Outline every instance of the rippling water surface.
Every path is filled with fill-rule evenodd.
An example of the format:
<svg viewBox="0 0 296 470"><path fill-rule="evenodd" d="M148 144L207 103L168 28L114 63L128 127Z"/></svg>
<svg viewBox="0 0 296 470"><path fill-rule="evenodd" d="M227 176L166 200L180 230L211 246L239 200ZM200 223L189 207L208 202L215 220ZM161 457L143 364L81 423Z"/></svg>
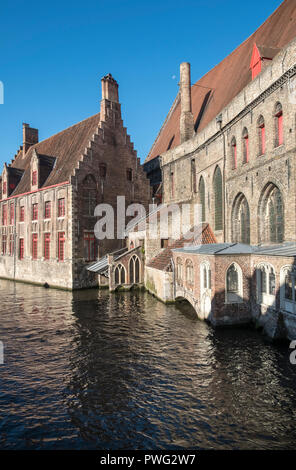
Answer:
<svg viewBox="0 0 296 470"><path fill-rule="evenodd" d="M5 364L0 366L0 449L7 449L222 449L277 449L291 449L295 447L296 366L289 364L289 350L287 346L276 347L265 342L261 334L251 329L240 328L215 330L191 316L184 308L164 305L145 293L111 294L95 290L72 293L0 281L0 340L5 344Z"/></svg>

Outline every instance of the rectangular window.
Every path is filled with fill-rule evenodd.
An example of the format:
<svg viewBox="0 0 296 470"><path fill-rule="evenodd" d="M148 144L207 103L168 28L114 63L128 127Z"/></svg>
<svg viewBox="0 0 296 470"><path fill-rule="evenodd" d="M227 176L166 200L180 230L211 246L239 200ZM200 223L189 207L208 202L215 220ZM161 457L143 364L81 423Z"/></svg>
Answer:
<svg viewBox="0 0 296 470"><path fill-rule="evenodd" d="M11 204L10 207L10 224L13 225L14 223L14 204Z"/></svg>
<svg viewBox="0 0 296 470"><path fill-rule="evenodd" d="M6 194L7 188L7 184L5 181L3 184L3 194Z"/></svg>
<svg viewBox="0 0 296 470"><path fill-rule="evenodd" d="M58 200L58 217L64 217L65 215L65 200L66 199L62 198Z"/></svg>
<svg viewBox="0 0 296 470"><path fill-rule="evenodd" d="M32 176L32 184L33 186L37 185L37 171L33 171Z"/></svg>
<svg viewBox="0 0 296 470"><path fill-rule="evenodd" d="M59 232L58 237L58 260L60 261L64 261L64 251L65 237L65 233L63 232Z"/></svg>
<svg viewBox="0 0 296 470"><path fill-rule="evenodd" d="M168 246L168 239L161 239L161 248L167 248Z"/></svg>
<svg viewBox="0 0 296 470"><path fill-rule="evenodd" d="M237 167L237 146L235 143L233 146L233 162L234 164L233 169L236 169Z"/></svg>
<svg viewBox="0 0 296 470"><path fill-rule="evenodd" d="M19 258L21 261L24 257L24 239L22 238L20 238L19 243Z"/></svg>
<svg viewBox="0 0 296 470"><path fill-rule="evenodd" d="M9 244L9 254L12 256L14 253L14 235L12 234L10 235Z"/></svg>
<svg viewBox="0 0 296 470"><path fill-rule="evenodd" d="M51 216L51 201L46 201L45 204L45 213L44 215L45 219L49 219Z"/></svg>
<svg viewBox="0 0 296 470"><path fill-rule="evenodd" d="M2 235L2 254L5 255L6 253L7 237L6 235Z"/></svg>
<svg viewBox="0 0 296 470"><path fill-rule="evenodd" d="M25 210L24 206L21 206L20 209L20 222L24 222L25 214Z"/></svg>
<svg viewBox="0 0 296 470"><path fill-rule="evenodd" d="M3 205L2 208L2 225L7 225L7 205Z"/></svg>
<svg viewBox="0 0 296 470"><path fill-rule="evenodd" d="M35 232L33 235L32 233L32 259L35 260L37 259L38 253L38 236Z"/></svg>
<svg viewBox="0 0 296 470"><path fill-rule="evenodd" d="M50 258L50 233L45 233L44 236L44 256L45 260L49 260Z"/></svg>
<svg viewBox="0 0 296 470"><path fill-rule="evenodd" d="M37 220L38 218L38 204L36 203L37 204L33 204L32 216L32 220Z"/></svg>
<svg viewBox="0 0 296 470"><path fill-rule="evenodd" d="M85 232L84 235L84 256L85 260L90 261L96 260L95 259L95 240L94 233L92 232Z"/></svg>

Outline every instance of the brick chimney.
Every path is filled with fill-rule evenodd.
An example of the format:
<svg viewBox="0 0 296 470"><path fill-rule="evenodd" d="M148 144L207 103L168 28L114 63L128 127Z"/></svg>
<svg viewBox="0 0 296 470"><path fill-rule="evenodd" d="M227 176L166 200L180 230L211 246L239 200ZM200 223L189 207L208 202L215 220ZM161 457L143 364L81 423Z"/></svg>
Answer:
<svg viewBox="0 0 296 470"><path fill-rule="evenodd" d="M194 132L194 125L192 112L191 93L190 63L186 62L180 63L180 86L181 104L180 127L180 137L181 143L189 139L193 136Z"/></svg>
<svg viewBox="0 0 296 470"><path fill-rule="evenodd" d="M100 119L112 127L116 126L116 122L121 119L121 107L119 103L118 86L117 82L110 73L101 79L102 93L102 97L100 111Z"/></svg>
<svg viewBox="0 0 296 470"><path fill-rule="evenodd" d="M33 145L37 143L38 143L38 129L32 128L31 129L29 124L23 123L23 155L25 155L28 149Z"/></svg>
<svg viewBox="0 0 296 470"><path fill-rule="evenodd" d="M114 102L119 102L118 89L118 84L111 74L110 73L103 77L101 81L102 85L102 100L108 100Z"/></svg>

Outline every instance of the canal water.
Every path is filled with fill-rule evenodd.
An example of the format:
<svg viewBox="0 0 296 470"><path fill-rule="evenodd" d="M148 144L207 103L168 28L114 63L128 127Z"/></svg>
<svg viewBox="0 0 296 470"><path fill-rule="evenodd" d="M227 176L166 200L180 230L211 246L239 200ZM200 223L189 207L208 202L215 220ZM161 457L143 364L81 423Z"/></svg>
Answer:
<svg viewBox="0 0 296 470"><path fill-rule="evenodd" d="M0 366L0 449L242 449L294 449L296 442L296 367L289 363L290 350L287 345L275 346L266 342L262 334L250 328L221 329L216 330L192 316L188 308L164 305L146 293L138 292L111 294L105 291L93 290L71 293L0 280L0 340L5 344L4 364Z"/></svg>

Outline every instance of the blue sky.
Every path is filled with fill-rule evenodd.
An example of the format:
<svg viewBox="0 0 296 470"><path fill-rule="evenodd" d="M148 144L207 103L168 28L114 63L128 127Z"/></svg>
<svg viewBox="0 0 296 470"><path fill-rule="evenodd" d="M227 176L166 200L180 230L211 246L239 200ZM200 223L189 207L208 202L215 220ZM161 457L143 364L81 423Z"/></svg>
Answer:
<svg viewBox="0 0 296 470"><path fill-rule="evenodd" d="M196 80L219 62L254 31L280 4L281 0L250 0L243 2L236 0L164 0L155 1L115 0L54 1L49 2L1 0L0 57L0 80L4 85L4 104L0 106L0 163L9 162L22 142L22 121L39 128L39 139L42 140L57 132L98 112L101 94L100 78L110 72L119 81L119 93L124 121L142 161L148 152L178 91L179 65L183 60L191 62L192 82Z"/></svg>

